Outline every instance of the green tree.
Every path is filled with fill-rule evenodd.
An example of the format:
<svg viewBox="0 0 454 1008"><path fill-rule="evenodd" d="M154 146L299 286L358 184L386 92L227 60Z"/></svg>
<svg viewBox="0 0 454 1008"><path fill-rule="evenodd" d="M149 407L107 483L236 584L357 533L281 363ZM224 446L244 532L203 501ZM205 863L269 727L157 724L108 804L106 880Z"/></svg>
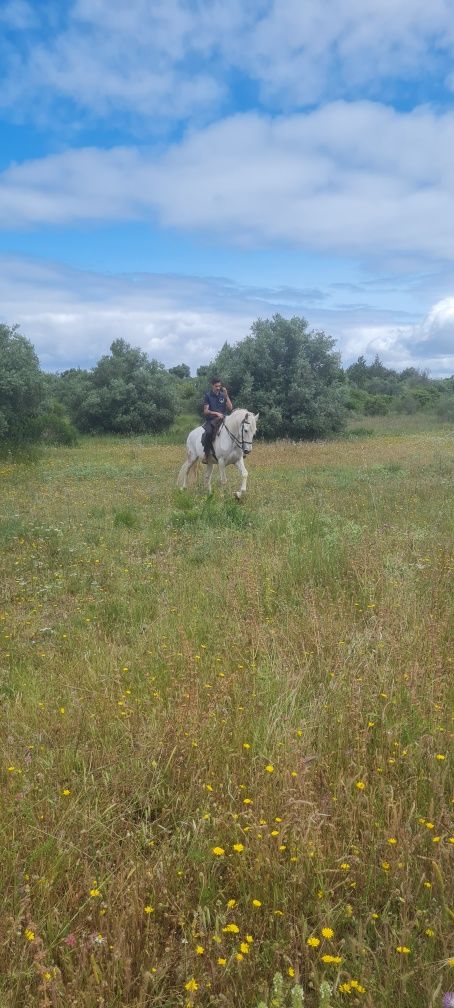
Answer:
<svg viewBox="0 0 454 1008"><path fill-rule="evenodd" d="M132 434L161 431L171 424L176 410L174 381L162 365L154 360L150 361L144 351L130 346L124 339L117 339L111 345L109 354L104 355L90 372L74 368L61 376L60 393L61 400L67 408L74 423L82 432L111 432L125 434Z"/></svg>
<svg viewBox="0 0 454 1008"><path fill-rule="evenodd" d="M18 327L0 324L0 441L8 447L39 440L41 434L40 420L45 404L46 391L44 378L34 348L28 339L18 332Z"/></svg>
<svg viewBox="0 0 454 1008"><path fill-rule="evenodd" d="M170 374L178 378L183 379L189 379L191 376L190 368L188 364L183 363L172 367L168 369Z"/></svg>
<svg viewBox="0 0 454 1008"><path fill-rule="evenodd" d="M323 332L311 330L307 321L299 316L288 319L276 314L271 320L258 319L252 326L250 335L234 346L225 343L209 370L218 373L227 385L236 406L249 407L260 414L260 434L266 438L287 437L312 439L326 436L342 428L345 411L342 393L343 374L338 353L334 352L335 341Z"/></svg>

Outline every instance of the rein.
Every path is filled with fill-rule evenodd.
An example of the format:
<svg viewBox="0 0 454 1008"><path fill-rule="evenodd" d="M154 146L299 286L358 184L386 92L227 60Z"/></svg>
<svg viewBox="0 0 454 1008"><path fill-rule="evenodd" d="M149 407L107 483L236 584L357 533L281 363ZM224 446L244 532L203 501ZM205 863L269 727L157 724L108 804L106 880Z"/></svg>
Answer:
<svg viewBox="0 0 454 1008"><path fill-rule="evenodd" d="M244 453L245 444L244 437L244 428L246 417L244 417L242 421L240 430L241 434L241 441L233 433L227 425L226 421L224 420L219 429L219 434L223 425L228 433L231 439L241 450L243 455Z"/></svg>

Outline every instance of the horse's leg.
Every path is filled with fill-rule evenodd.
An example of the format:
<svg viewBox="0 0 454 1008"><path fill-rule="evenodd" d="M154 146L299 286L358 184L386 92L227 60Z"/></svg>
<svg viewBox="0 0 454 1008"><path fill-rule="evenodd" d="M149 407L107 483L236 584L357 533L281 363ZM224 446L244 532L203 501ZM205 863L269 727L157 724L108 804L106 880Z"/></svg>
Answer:
<svg viewBox="0 0 454 1008"><path fill-rule="evenodd" d="M246 468L242 457L235 464L239 471L242 477L242 480L240 488L235 494L236 497L239 501L246 492L248 476L248 472Z"/></svg>
<svg viewBox="0 0 454 1008"><path fill-rule="evenodd" d="M183 464L179 472L177 480L177 485L182 489L187 489L187 478L189 471L193 465L195 460L191 457L187 457L186 461Z"/></svg>
<svg viewBox="0 0 454 1008"><path fill-rule="evenodd" d="M227 484L227 480L225 470L225 464L224 459L218 458L218 464L219 470L220 482L223 487Z"/></svg>
<svg viewBox="0 0 454 1008"><path fill-rule="evenodd" d="M212 485L213 463L207 463L206 468L205 466L206 478L205 483L208 494L212 494Z"/></svg>

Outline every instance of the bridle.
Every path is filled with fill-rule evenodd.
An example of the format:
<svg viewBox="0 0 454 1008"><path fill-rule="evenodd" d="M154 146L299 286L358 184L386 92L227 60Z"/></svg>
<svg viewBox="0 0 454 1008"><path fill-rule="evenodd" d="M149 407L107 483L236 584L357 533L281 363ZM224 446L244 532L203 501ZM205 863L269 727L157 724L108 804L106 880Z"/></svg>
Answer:
<svg viewBox="0 0 454 1008"><path fill-rule="evenodd" d="M225 420L219 429L219 433L223 425L224 426L233 442L241 449L243 455L249 454L252 448L252 439L249 441L245 441L244 434L244 427L249 414L246 414L242 421L240 430L241 440L230 430Z"/></svg>

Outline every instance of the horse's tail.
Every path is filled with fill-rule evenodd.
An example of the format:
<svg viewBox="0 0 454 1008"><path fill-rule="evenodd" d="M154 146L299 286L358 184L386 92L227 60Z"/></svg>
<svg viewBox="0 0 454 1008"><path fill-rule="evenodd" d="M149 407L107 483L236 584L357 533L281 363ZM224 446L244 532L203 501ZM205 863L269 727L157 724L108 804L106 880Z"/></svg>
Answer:
<svg viewBox="0 0 454 1008"><path fill-rule="evenodd" d="M177 478L177 487L182 488L185 484L185 477L186 479L186 485L192 486L196 481L198 473L199 467L198 459L191 458L189 455L180 469Z"/></svg>
<svg viewBox="0 0 454 1008"><path fill-rule="evenodd" d="M188 471L188 484L191 488L198 480L198 477L200 469L200 460L196 459L194 463L193 463Z"/></svg>
<svg viewBox="0 0 454 1008"><path fill-rule="evenodd" d="M185 473L187 472L187 460L186 460L181 467L177 477L177 487L181 488L183 485Z"/></svg>

